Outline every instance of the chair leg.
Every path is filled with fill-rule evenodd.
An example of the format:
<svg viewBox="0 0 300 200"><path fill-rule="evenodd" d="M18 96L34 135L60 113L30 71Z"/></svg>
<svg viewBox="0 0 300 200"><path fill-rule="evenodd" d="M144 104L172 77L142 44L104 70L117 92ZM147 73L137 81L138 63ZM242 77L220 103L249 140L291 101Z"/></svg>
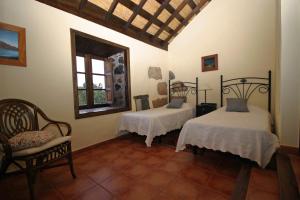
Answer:
<svg viewBox="0 0 300 200"><path fill-rule="evenodd" d="M0 171L0 180L3 176L4 177L5 174L8 168L11 163L12 162L9 162L4 156L2 159Z"/></svg>
<svg viewBox="0 0 300 200"><path fill-rule="evenodd" d="M31 169L27 169L26 173L28 185L30 194L30 199L33 200L35 199L34 190L34 184L35 180L34 182L35 177L34 173Z"/></svg>
<svg viewBox="0 0 300 200"><path fill-rule="evenodd" d="M76 176L73 163L72 153L70 152L68 156L67 155L68 162L70 169L71 174L74 179L76 178Z"/></svg>

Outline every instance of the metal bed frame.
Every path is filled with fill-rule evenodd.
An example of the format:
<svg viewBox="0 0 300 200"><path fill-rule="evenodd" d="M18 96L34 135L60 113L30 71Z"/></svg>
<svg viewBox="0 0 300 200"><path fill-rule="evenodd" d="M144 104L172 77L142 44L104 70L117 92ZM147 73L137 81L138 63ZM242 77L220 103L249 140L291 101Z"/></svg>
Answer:
<svg viewBox="0 0 300 200"><path fill-rule="evenodd" d="M225 95L234 94L237 98L241 98L248 99L256 92L258 92L262 94L268 94L268 111L271 112L271 108L272 88L272 75L271 71L268 72L268 76L267 78L261 77L244 77L225 80L223 79L223 75L221 75L220 83L221 87L221 92L220 90L221 96L221 108L223 105L223 100Z"/></svg>
<svg viewBox="0 0 300 200"><path fill-rule="evenodd" d="M199 84L198 78L197 76L195 82L184 82L178 81L171 83L171 80L169 80L169 102L171 101L172 97L182 98L186 98L189 94L197 96L196 97L196 104L197 106L199 102L198 91L199 93L198 87L199 89L198 82Z"/></svg>

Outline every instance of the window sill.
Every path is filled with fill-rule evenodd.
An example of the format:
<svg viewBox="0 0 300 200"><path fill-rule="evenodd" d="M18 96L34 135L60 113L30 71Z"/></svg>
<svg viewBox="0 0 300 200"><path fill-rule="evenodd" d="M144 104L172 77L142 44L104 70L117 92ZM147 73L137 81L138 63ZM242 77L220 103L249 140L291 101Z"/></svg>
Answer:
<svg viewBox="0 0 300 200"><path fill-rule="evenodd" d="M91 117L103 115L116 113L121 112L123 112L131 110L131 108L129 107L113 107L109 106L107 107L96 108L88 109L83 109L79 110L79 113L76 113L76 119Z"/></svg>

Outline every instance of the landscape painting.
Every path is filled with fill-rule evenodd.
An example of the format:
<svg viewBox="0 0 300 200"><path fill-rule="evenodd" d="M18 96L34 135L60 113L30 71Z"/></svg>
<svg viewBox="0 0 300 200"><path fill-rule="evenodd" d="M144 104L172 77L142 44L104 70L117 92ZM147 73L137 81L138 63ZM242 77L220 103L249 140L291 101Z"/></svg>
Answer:
<svg viewBox="0 0 300 200"><path fill-rule="evenodd" d="M26 43L25 28L20 27L0 22L0 64L7 65L22 66L26 66Z"/></svg>
<svg viewBox="0 0 300 200"><path fill-rule="evenodd" d="M215 55L211 55L202 57L202 72L211 71L218 70L218 54L213 54Z"/></svg>
<svg viewBox="0 0 300 200"><path fill-rule="evenodd" d="M19 58L18 39L18 33L16 32L0 29L0 57L2 58L13 59L17 59Z"/></svg>

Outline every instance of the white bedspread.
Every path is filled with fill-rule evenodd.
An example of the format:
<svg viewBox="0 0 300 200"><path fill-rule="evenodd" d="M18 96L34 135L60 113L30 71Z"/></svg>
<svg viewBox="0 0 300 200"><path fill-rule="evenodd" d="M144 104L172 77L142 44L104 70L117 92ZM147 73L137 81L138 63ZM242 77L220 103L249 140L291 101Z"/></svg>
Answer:
<svg viewBox="0 0 300 200"><path fill-rule="evenodd" d="M194 117L194 107L187 103L184 103L181 109L170 109L166 108L166 106L143 111L123 113L121 117L120 128L119 126L119 131L124 131L135 132L141 135L147 135L145 143L149 148L155 136L165 135L167 132L181 128L186 121Z"/></svg>
<svg viewBox="0 0 300 200"><path fill-rule="evenodd" d="M264 168L269 162L273 154L279 146L279 144L277 136L271 133L271 118L268 112L260 108L253 106L249 106L250 112L245 113L231 112L226 112L224 107L208 114L188 121L184 126L180 133L176 149L178 151L185 149L185 145L188 144L195 145L201 148L204 147L208 149L217 150L224 152L228 152L254 161Z"/></svg>

